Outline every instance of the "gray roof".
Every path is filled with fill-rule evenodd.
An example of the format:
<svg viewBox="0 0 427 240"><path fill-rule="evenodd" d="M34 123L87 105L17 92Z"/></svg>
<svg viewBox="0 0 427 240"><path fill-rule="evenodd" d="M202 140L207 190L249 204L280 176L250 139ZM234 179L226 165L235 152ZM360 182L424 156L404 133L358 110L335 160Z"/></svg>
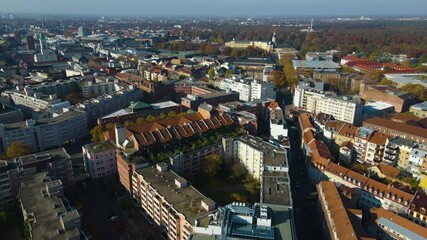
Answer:
<svg viewBox="0 0 427 240"><path fill-rule="evenodd" d="M425 111L427 111L427 101L424 101L424 102L412 105L410 108L413 109Z"/></svg>
<svg viewBox="0 0 427 240"><path fill-rule="evenodd" d="M378 219L378 224L384 225L385 226L389 228L393 231L395 231L401 235L402 235L409 239L424 239L424 237L419 235L418 234L411 231L394 222L389 220L386 218L381 217L381 218Z"/></svg>

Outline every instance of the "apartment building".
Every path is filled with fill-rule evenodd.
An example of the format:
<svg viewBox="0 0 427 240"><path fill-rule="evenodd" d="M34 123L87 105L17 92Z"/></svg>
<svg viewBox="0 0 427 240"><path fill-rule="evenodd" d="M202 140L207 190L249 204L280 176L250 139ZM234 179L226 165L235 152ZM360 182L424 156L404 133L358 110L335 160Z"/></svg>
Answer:
<svg viewBox="0 0 427 240"><path fill-rule="evenodd" d="M77 210L67 210L63 200L63 186L61 180L52 180L51 178L47 177L45 172L26 175L22 177L20 193L20 201L24 220L29 222L29 231L31 239L47 239L58 240L62 239L79 240L81 236L79 230L81 226L81 218Z"/></svg>
<svg viewBox="0 0 427 240"><path fill-rule="evenodd" d="M312 113L323 113L331 115L337 120L342 121L348 123L355 124L360 123L362 119L362 115L363 105L360 101L355 101L350 97L342 96L344 97L330 96L326 95L319 91L314 89L303 86L297 86L294 97L293 102L295 107L301 110Z"/></svg>
<svg viewBox="0 0 427 240"><path fill-rule="evenodd" d="M187 115L170 119L166 119L148 123L140 124L136 124L128 127L116 126L115 131L107 131L104 135L105 139L115 141L117 146L124 148L133 148L137 150L141 150L162 144L180 141L194 137L197 137L202 134L221 128L234 125L234 120L227 114L219 115L213 107L205 104L205 107L200 107L197 113Z"/></svg>
<svg viewBox="0 0 427 240"><path fill-rule="evenodd" d="M288 136L288 127L286 122L284 118L283 110L280 107L278 103L274 101L270 103L267 109L269 113L270 127L270 135L275 139L283 138Z"/></svg>
<svg viewBox="0 0 427 240"><path fill-rule="evenodd" d="M401 138L420 143L427 143L427 129L424 128L415 124L409 124L404 122L400 122L386 119L377 117L373 117L375 118L368 119L363 122L363 126L380 132L389 135L393 137L401 137Z"/></svg>
<svg viewBox="0 0 427 240"><path fill-rule="evenodd" d="M99 118L128 106L130 102L134 101L135 102L140 101L143 97L143 92L134 86L127 86L127 87L109 94L100 96L87 100L82 103L76 104L77 108L87 113L87 120L89 123L93 123Z"/></svg>
<svg viewBox="0 0 427 240"><path fill-rule="evenodd" d="M367 237L367 233L363 229L361 222L356 221L352 221L350 214L352 213L346 209L334 182L323 181L316 185L318 196L318 214L321 224L321 239L331 239L335 240L342 239L350 240L364 239L374 239Z"/></svg>
<svg viewBox="0 0 427 240"><path fill-rule="evenodd" d="M189 182L172 171L168 170L167 164L157 164L159 165L136 170L132 175L133 189L132 196L137 202L143 213L150 219L160 227L160 233L164 238L176 240L190 239L190 235L194 232L194 228L197 224L197 219L212 212L217 206L215 202L203 195L191 186Z"/></svg>
<svg viewBox="0 0 427 240"><path fill-rule="evenodd" d="M225 103L229 102L238 101L239 99L239 93L228 90L224 91L217 91L205 94L197 95L190 94L185 97L181 98L181 105L190 109L197 110L197 109L202 103L206 103L211 105L216 106L221 103Z"/></svg>
<svg viewBox="0 0 427 240"><path fill-rule="evenodd" d="M276 95L274 84L269 82L265 82L249 79L229 79L225 78L227 79L222 80L219 87L224 90L234 91L239 93L239 100L247 102L252 101L259 99L265 99L269 98L271 99L275 99Z"/></svg>
<svg viewBox="0 0 427 240"><path fill-rule="evenodd" d="M417 191L411 203L409 212L408 217L408 219L426 228L427 226L427 211L426 213L427 207L427 194L421 191Z"/></svg>
<svg viewBox="0 0 427 240"><path fill-rule="evenodd" d="M5 96L11 99L12 103L18 107L24 110L40 110L47 109L49 106L61 103L61 101L56 94L47 95L40 93L35 92L30 89L21 89L21 87L17 87L17 91L10 91L8 90L2 93L2 96Z"/></svg>
<svg viewBox="0 0 427 240"><path fill-rule="evenodd" d="M229 143L224 145L224 151L226 154L235 154L231 158L235 163L240 162L254 178L261 182L264 171L269 171L288 172L289 169L287 157L287 151L285 148L279 147L265 141L260 138L249 135L245 135L236 138L232 141L235 143ZM223 140L224 142L228 142Z"/></svg>
<svg viewBox="0 0 427 240"><path fill-rule="evenodd" d="M116 148L110 141L104 141L106 142L101 142L84 145L82 148L83 158L86 170L89 174L90 178L94 179L98 179L107 176L115 176L117 173Z"/></svg>
<svg viewBox="0 0 427 240"><path fill-rule="evenodd" d="M86 113L76 110L68 110L60 115L52 118L48 118L37 120L28 120L11 124L0 124L0 131L1 151L5 152L11 143L19 141L23 141L35 151L41 151L48 148L58 147L65 143L78 140L84 137L89 133L86 117Z"/></svg>
<svg viewBox="0 0 427 240"><path fill-rule="evenodd" d="M398 215L386 210L383 208L373 208L369 210L369 215L366 219L365 224L376 237L376 239L382 240L397 239L409 239L413 240L418 239L427 239L427 233L426 228L416 224Z"/></svg>
<svg viewBox="0 0 427 240"><path fill-rule="evenodd" d="M0 210L14 203L15 198L17 195L17 189L19 189L19 175L17 167L15 162L11 162L3 160L0 160Z"/></svg>
<svg viewBox="0 0 427 240"><path fill-rule="evenodd" d="M371 136L374 132L373 130L361 127L362 128L359 128L354 137L353 144L353 145L355 152L355 158L357 162L364 163L365 161L366 152L367 148L367 144Z"/></svg>
<svg viewBox="0 0 427 240"><path fill-rule="evenodd" d="M421 178L422 171L422 167L425 163L427 160L427 146L423 144L421 144L416 147L412 148L409 159L408 166L406 169L409 172L415 177L417 178Z"/></svg>
<svg viewBox="0 0 427 240"><path fill-rule="evenodd" d="M414 104L410 106L409 111L415 115L417 117L422 118L426 118L427 116L427 101L424 102L415 104Z"/></svg>
<svg viewBox="0 0 427 240"><path fill-rule="evenodd" d="M407 168L409 164L409 158L411 154L412 149L418 145L416 143L406 139L399 137L393 137L395 138L388 139L386 145L385 152L384 150L383 162L386 164L393 166L397 166L402 169L407 169Z"/></svg>
<svg viewBox="0 0 427 240"><path fill-rule="evenodd" d="M200 173L203 168L205 158L211 155L215 154L223 156L223 147L221 142L205 147L198 148L193 151L187 153L179 152L175 153L174 155L170 157L170 162L171 170L181 176L194 176L199 173Z"/></svg>
<svg viewBox="0 0 427 240"><path fill-rule="evenodd" d="M388 135L377 132L373 132L367 143L366 150L365 161L369 164L378 164L382 162L384 154L386 144L387 140L389 137Z"/></svg>

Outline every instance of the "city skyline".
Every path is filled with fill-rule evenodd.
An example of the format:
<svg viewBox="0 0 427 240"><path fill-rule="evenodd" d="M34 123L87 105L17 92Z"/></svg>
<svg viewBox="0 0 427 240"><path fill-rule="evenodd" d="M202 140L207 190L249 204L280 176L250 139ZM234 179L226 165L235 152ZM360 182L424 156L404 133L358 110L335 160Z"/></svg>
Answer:
<svg viewBox="0 0 427 240"><path fill-rule="evenodd" d="M16 0L5 5L2 11L5 13L25 13L57 15L70 14L107 15L134 15L157 16L284 16L337 16L360 15L420 15L425 14L425 9L418 7L424 3L423 0L409 0L404 2L397 0L378 0L374 2L363 0L348 2L337 0L315 1L316 0L289 1L271 0L264 2L253 0L244 1L240 0L227 1L223 0L216 1L215 4L202 1L190 0L186 0L179 2L169 0L165 0L154 2L144 2L133 0L123 0L119 6L114 1L108 0L103 1L102 4L78 0L58 3L51 0L44 0L38 1L36 5L32 4L29 0Z"/></svg>

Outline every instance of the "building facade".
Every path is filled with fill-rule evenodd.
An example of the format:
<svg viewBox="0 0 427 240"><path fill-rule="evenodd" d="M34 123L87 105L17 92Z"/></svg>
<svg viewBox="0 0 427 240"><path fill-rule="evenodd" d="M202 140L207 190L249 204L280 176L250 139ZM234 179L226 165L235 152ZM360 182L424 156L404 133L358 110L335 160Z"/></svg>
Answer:
<svg viewBox="0 0 427 240"><path fill-rule="evenodd" d="M85 168L89 175L93 179L98 179L107 176L115 176L117 172L116 149L114 145L107 141L105 142L95 143L84 145L82 148L83 157Z"/></svg>

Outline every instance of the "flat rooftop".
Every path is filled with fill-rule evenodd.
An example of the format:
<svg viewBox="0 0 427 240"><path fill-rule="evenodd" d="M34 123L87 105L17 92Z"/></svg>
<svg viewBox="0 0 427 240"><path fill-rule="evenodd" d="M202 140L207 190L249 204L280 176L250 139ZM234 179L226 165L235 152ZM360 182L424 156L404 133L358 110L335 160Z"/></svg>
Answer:
<svg viewBox="0 0 427 240"><path fill-rule="evenodd" d="M398 85L413 84L419 84L427 88L427 73L410 73L406 74L385 74L385 77L390 80L398 84Z"/></svg>
<svg viewBox="0 0 427 240"><path fill-rule="evenodd" d="M186 219L190 224L194 224L196 219L208 214L210 212L201 207L201 200L208 203L213 203L213 201L202 194L193 187L192 186L188 186L180 188L175 183L175 179L183 179L181 177L172 171L168 171L162 172L158 171L155 166L144 168L135 171L143 177L145 181L149 183L160 195L164 197L167 202L172 205L175 210L184 215Z"/></svg>
<svg viewBox="0 0 427 240"><path fill-rule="evenodd" d="M57 149L51 150L23 156L19 158L19 161L22 166L24 165L36 163L42 161L49 159L54 160L67 159L71 158L70 157L64 148L59 148Z"/></svg>
<svg viewBox="0 0 427 240"><path fill-rule="evenodd" d="M285 206L292 206L291 192L290 185L290 178L287 172L269 171L264 171L263 174L261 190L261 201L262 203L282 205Z"/></svg>
<svg viewBox="0 0 427 240"><path fill-rule="evenodd" d="M320 69L340 69L340 68L339 64L332 61L315 61L297 60L292 60L293 65L295 69L298 68Z"/></svg>
<svg viewBox="0 0 427 240"><path fill-rule="evenodd" d="M287 151L287 150L283 148L277 147L270 143L263 140L263 139L249 135L244 135L237 138L239 141L245 144L250 146L255 149L264 153L264 159L263 161L264 165L273 166L288 166Z"/></svg>
<svg viewBox="0 0 427 240"><path fill-rule="evenodd" d="M52 180L47 176L46 172L30 175L26 175L22 177L22 184L24 185L21 189L20 193L21 197L21 201L25 209L28 214L33 214L35 221L31 223L32 233L33 239L40 239L59 240L68 239L77 236L81 236L77 228L72 229L61 234L58 234L58 230L63 228L59 216L67 212L67 211L60 197L45 197L42 195L46 188L46 183Z"/></svg>
<svg viewBox="0 0 427 240"><path fill-rule="evenodd" d="M102 152L109 150L111 150L115 149L115 146L109 141L106 141L102 142L98 142L85 145L84 144L84 148L86 148L89 153L94 154Z"/></svg>
<svg viewBox="0 0 427 240"><path fill-rule="evenodd" d="M427 101L422 102L417 104L415 104L409 107L412 109L426 111L427 111Z"/></svg>

